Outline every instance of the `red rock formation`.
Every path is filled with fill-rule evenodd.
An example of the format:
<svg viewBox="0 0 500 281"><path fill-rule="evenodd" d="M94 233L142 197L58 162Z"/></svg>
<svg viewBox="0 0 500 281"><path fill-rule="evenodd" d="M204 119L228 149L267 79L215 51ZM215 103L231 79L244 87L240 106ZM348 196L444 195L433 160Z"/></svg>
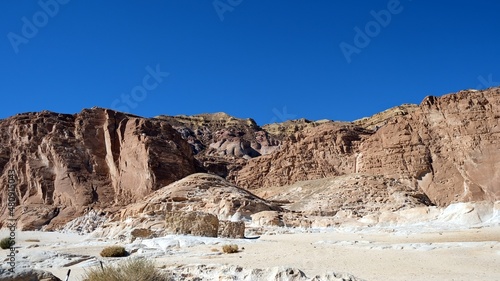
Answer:
<svg viewBox="0 0 500 281"><path fill-rule="evenodd" d="M410 178L425 192L435 204L444 205L457 201L500 200L500 88L495 88L483 91L464 91L439 97L427 97L413 113L392 119L387 125L381 128L360 146L359 170L363 172Z"/></svg>
<svg viewBox="0 0 500 281"><path fill-rule="evenodd" d="M420 188L435 204L446 205L452 202L482 200L492 201L500 200L500 88L493 88L483 91L463 91L438 98L428 96L418 107L410 106L396 108L397 112L388 111L367 120L356 122L361 126L373 127L375 123L383 126L374 130L364 130L359 127L338 123L327 123L314 127L307 127L291 136L289 141L284 142L280 151L258 158L250 160L242 169L236 172L235 180L240 186L255 188L288 185L301 180L307 180L353 173L362 173L409 180L415 188Z"/></svg>
<svg viewBox="0 0 500 281"><path fill-rule="evenodd" d="M250 160L241 170L237 172L236 183L240 186L252 189L263 187L288 185L298 181L315 179L356 172L356 154L359 144L373 132L347 123L328 122L315 127L307 127L291 136L282 146L280 150L272 154Z"/></svg>
<svg viewBox="0 0 500 281"><path fill-rule="evenodd" d="M173 128L164 121L142 118L104 109L92 109L73 115L48 112L18 114L10 118L0 121L1 138L0 169L2 182L7 182L7 172L13 169L17 175L16 193L19 205L16 211L21 228L35 229L50 222L54 224L65 222L83 211L87 206L108 207L114 204L123 205L137 200L157 189L196 171L196 165L189 146ZM7 204L6 196L7 190L2 188L1 204L3 219L7 216L6 208Z"/></svg>
<svg viewBox="0 0 500 281"><path fill-rule="evenodd" d="M357 173L401 180L415 194L424 193L434 204L443 205L458 201L500 200L500 87L481 91L465 91L440 97L427 97L419 106L405 105L352 123L327 121L313 122L302 120L258 127L252 119L238 119L225 114L167 117L163 116L149 119L98 108L86 110L74 115L46 112L20 114L0 121L0 180L4 183L0 189L1 223L8 217L8 174L11 169L18 175L15 189L17 197L15 215L21 228L38 229L45 225L52 228L80 215L89 207L115 211L130 203L139 201L152 192L198 171L203 171L219 175L241 187L252 189L288 185L300 181Z"/></svg>

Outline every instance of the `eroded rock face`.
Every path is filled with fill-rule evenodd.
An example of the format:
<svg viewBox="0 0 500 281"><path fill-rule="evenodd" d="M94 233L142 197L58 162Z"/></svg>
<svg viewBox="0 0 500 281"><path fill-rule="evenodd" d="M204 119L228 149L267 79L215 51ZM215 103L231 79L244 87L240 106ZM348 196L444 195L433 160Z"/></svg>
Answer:
<svg viewBox="0 0 500 281"><path fill-rule="evenodd" d="M189 146L181 137L179 133L164 121L147 119L110 110L97 108L83 111L74 115L47 112L19 114L8 119L0 120L0 160L1 182L7 182L8 170L14 170L17 176L16 191L19 206L15 212L23 229L36 229L45 224L60 225L82 213L87 206L108 207L115 204L122 205L133 202L157 189L196 171L196 164ZM7 204L7 188L2 185L0 207L5 208ZM33 218L35 213L40 219Z"/></svg>
<svg viewBox="0 0 500 281"><path fill-rule="evenodd" d="M240 186L251 189L262 187L279 186L291 184L298 181L315 179L357 172L356 161L356 153L361 142L374 132L347 123L327 122L318 126L308 127L291 136L289 140L283 144L280 150L272 154L250 160L241 170L237 172L236 183Z"/></svg>
<svg viewBox="0 0 500 281"><path fill-rule="evenodd" d="M141 202L132 204L122 210L120 219L124 220L129 217L134 217L143 213L156 213L160 214L166 211L180 211L185 212L198 211L215 215L221 220L230 220L236 212L244 219L249 219L252 214L263 211L276 210L281 210L281 208L275 206L244 189L237 187L220 177L208 174L198 173L184 178L152 193Z"/></svg>
<svg viewBox="0 0 500 281"><path fill-rule="evenodd" d="M348 124L328 122L318 126L310 126L298 131L274 153L251 160L237 172L234 180L238 185L248 188L256 188L288 185L300 181L357 173L376 175L407 181L416 189L422 190L432 202L438 205L447 205L453 202L482 200L491 201L500 200L500 88L493 88L483 91L463 91L438 98L429 96L417 107L408 105L356 122L361 126L374 129L367 129Z"/></svg>
<svg viewBox="0 0 500 281"><path fill-rule="evenodd" d="M418 108L410 114L394 118L364 142L358 151L358 171L373 174L382 174L399 178L407 178L413 181L415 185L422 189L433 202L439 205L444 205L458 201L491 201L500 200L500 88L494 88L484 91L463 91L438 98L434 97L426 97Z"/></svg>
<svg viewBox="0 0 500 281"><path fill-rule="evenodd" d="M310 221L312 226L331 226L347 220L356 220L363 217L372 216L376 217L383 213L411 209L417 207L424 207L430 205L430 201L422 191L412 186L410 182L386 177L361 174L351 174L342 176L297 182L288 186L264 188L254 191L272 202L282 202L283 208L301 215L297 217L287 213L281 220L278 212L261 212L252 216L252 222L256 225L276 225L299 226L306 221ZM323 217L331 217L329 221L323 221ZM314 219L306 219L305 216Z"/></svg>
<svg viewBox="0 0 500 281"><path fill-rule="evenodd" d="M268 133L256 124L254 120L250 119L239 119L228 115L224 113L216 113L214 114L205 114L190 116L157 116L158 119L164 120L170 124L181 133L182 137L190 143L194 152L198 157L213 156L235 158L243 158L248 159L271 153L279 146L279 140L268 135Z"/></svg>

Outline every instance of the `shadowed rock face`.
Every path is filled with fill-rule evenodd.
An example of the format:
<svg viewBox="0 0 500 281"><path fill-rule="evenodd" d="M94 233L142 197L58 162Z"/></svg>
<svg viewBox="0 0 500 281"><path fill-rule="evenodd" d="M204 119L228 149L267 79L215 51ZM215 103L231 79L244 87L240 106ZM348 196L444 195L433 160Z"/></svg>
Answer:
<svg viewBox="0 0 500 281"><path fill-rule="evenodd" d="M86 206L107 207L133 202L157 189L196 171L196 165L189 146L171 126L163 121L142 118L109 110L97 108L83 111L78 114L72 115L47 112L19 114L10 118L0 121L0 166L2 182L7 182L8 170L14 170L17 175L16 192L20 206L16 210L19 220L19 227L26 229L37 229L46 224L54 225L65 222L82 212ZM0 205L3 211L7 205L7 188L2 188ZM9 212L2 212L4 218Z"/></svg>
<svg viewBox="0 0 500 281"><path fill-rule="evenodd" d="M211 156L224 156L242 158L248 159L273 152L277 147L280 142L276 139L271 137L251 119L241 119L235 118L224 113L216 113L214 114L205 114L190 116L157 116L158 119L164 120L170 124L181 133L182 137L190 143L195 154L199 154Z"/></svg>

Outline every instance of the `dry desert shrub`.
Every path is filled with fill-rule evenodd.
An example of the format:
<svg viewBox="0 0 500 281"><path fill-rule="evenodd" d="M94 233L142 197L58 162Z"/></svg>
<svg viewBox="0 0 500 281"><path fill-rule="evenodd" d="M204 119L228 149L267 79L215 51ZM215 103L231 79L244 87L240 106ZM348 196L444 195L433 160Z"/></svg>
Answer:
<svg viewBox="0 0 500 281"><path fill-rule="evenodd" d="M164 281L171 280L170 276L162 272L154 266L154 262L142 259L129 259L114 266L96 267L85 273L83 281L158 281Z"/></svg>
<svg viewBox="0 0 500 281"><path fill-rule="evenodd" d="M228 245L224 245L222 248L223 252L226 253L230 254L231 253L237 253L239 249L238 246L239 245L234 244L230 244Z"/></svg>
<svg viewBox="0 0 500 281"><path fill-rule="evenodd" d="M106 248L105 248L101 251L100 255L103 257L124 257L128 255L128 253L123 246L111 246Z"/></svg>
<svg viewBox="0 0 500 281"><path fill-rule="evenodd" d="M9 249L13 244L14 246L14 240L9 237L7 237L0 240L0 248L5 249Z"/></svg>
<svg viewBox="0 0 500 281"><path fill-rule="evenodd" d="M40 240L38 239L26 239L25 242L40 242Z"/></svg>

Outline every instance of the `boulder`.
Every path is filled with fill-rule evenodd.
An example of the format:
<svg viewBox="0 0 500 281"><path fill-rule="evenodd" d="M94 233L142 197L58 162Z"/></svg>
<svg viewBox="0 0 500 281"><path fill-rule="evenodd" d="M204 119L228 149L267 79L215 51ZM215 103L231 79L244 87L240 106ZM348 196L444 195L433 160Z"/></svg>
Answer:
<svg viewBox="0 0 500 281"><path fill-rule="evenodd" d="M245 230L245 223L242 221L235 222L229 221L219 221L219 226L218 237L229 238L237 239L244 238Z"/></svg>
<svg viewBox="0 0 500 281"><path fill-rule="evenodd" d="M199 212L180 212L175 211L171 212L166 212L165 215L166 228L165 231L175 234L179 234L199 236L213 237L217 237L218 233L219 221L217 217L211 214Z"/></svg>
<svg viewBox="0 0 500 281"><path fill-rule="evenodd" d="M60 281L62 280L55 276L51 273L46 271L31 269L24 269L11 273L7 271L0 273L0 281Z"/></svg>
<svg viewBox="0 0 500 281"><path fill-rule="evenodd" d="M255 226L283 226L283 222L280 215L277 211L262 211L251 216L252 218L252 224Z"/></svg>

